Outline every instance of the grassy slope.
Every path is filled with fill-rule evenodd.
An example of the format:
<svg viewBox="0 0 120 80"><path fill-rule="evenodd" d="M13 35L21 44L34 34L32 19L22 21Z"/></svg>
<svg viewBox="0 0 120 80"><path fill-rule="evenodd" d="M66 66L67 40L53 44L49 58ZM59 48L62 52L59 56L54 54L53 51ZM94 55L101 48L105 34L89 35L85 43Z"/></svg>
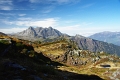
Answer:
<svg viewBox="0 0 120 80"><path fill-rule="evenodd" d="M109 77L113 72L114 71L120 67L119 61L120 61L119 57L115 57L114 55L110 55L105 53L98 53L97 56L99 56L103 59L101 59L95 63L88 63L87 65L79 67L77 66L70 66L72 65L66 66L59 66L58 68L59 70L71 72L79 74L95 75L97 75L103 78L104 79L109 79L108 75ZM59 46L62 44L64 44L66 47L69 43L62 41L64 42L58 42L49 44L43 45L37 48L34 49L37 51L39 51L44 52L42 53L49 55L47 54L57 55L55 56L59 55L64 54L65 50ZM102 64L110 64L111 66L111 68L103 68L99 66ZM88 57L84 58L80 58L82 61L83 59L83 61L88 59L90 55ZM114 61L110 61L109 58L112 58L113 60ZM85 54L84 51L83 54ZM94 56L93 58L95 58Z"/></svg>

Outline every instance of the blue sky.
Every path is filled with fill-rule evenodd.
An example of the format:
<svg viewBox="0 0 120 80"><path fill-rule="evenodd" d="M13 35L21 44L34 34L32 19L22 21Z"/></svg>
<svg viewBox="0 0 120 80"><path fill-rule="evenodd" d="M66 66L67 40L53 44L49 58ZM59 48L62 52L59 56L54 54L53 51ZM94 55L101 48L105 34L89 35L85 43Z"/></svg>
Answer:
<svg viewBox="0 0 120 80"><path fill-rule="evenodd" d="M105 31L109 31L120 32L120 28L119 30L120 24L120 0L0 0L0 32L9 33L14 33L22 31L26 29L30 26L37 27L48 27L50 26L56 29L57 29L63 33L68 33L66 34L72 35L79 34L84 36L88 36L95 33Z"/></svg>

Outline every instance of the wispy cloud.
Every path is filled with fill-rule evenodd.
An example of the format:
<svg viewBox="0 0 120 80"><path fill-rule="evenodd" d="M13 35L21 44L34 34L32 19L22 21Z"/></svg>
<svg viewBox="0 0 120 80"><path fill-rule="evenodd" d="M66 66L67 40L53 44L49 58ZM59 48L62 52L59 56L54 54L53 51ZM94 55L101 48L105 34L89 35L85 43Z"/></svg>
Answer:
<svg viewBox="0 0 120 80"><path fill-rule="evenodd" d="M43 27L56 26L57 24L56 25L57 19L51 18L49 18L41 20L34 20L31 18L19 18L19 20L17 21L4 21L5 24L13 25L22 26L39 26Z"/></svg>
<svg viewBox="0 0 120 80"><path fill-rule="evenodd" d="M0 16L9 17L17 16L22 17L26 15L27 14L22 14L10 13L6 13L0 12Z"/></svg>
<svg viewBox="0 0 120 80"><path fill-rule="evenodd" d="M13 1L11 0L0 0L0 10L12 10L13 8Z"/></svg>
<svg viewBox="0 0 120 80"><path fill-rule="evenodd" d="M66 3L72 3L72 4L80 2L82 0L57 0L57 3L61 4Z"/></svg>
<svg viewBox="0 0 120 80"><path fill-rule="evenodd" d="M30 0L17 0L19 2L28 1Z"/></svg>
<svg viewBox="0 0 120 80"><path fill-rule="evenodd" d="M0 15L11 16L17 15L13 13L0 13Z"/></svg>
<svg viewBox="0 0 120 80"><path fill-rule="evenodd" d="M31 21L32 19L33 18L28 18L22 17L17 19L20 21Z"/></svg>
<svg viewBox="0 0 120 80"><path fill-rule="evenodd" d="M67 23L73 23L77 21L74 20L68 20L63 22Z"/></svg>
<svg viewBox="0 0 120 80"><path fill-rule="evenodd" d="M14 8L11 6L1 6L0 4L0 10L12 10Z"/></svg>
<svg viewBox="0 0 120 80"><path fill-rule="evenodd" d="M48 7L44 7L41 12L44 13L48 13L52 11L55 7L53 6L46 6Z"/></svg>
<svg viewBox="0 0 120 80"><path fill-rule="evenodd" d="M77 25L68 26L60 27L55 28L59 30L63 33L66 33L72 36L76 35L77 34L85 36L88 36L94 33L93 29L91 31L91 28L84 28L79 24ZM94 28L95 30L97 29L95 28ZM93 32L89 32L92 31L93 31Z"/></svg>
<svg viewBox="0 0 120 80"><path fill-rule="evenodd" d="M0 0L0 4L3 5L12 5L12 2L14 1L10 0Z"/></svg>
<svg viewBox="0 0 120 80"><path fill-rule="evenodd" d="M82 0L28 0L32 3L38 3L51 4L59 4L70 3L74 4L72 3L76 3Z"/></svg>
<svg viewBox="0 0 120 80"><path fill-rule="evenodd" d="M23 28L19 27L14 27L12 28L11 28L7 29L9 28L5 29L0 29L0 31L8 34L11 33L15 33L20 32L26 29L27 29L27 27Z"/></svg>
<svg viewBox="0 0 120 80"><path fill-rule="evenodd" d="M25 16L27 14L18 14L18 16Z"/></svg>
<svg viewBox="0 0 120 80"><path fill-rule="evenodd" d="M73 35L78 34L79 31L81 26L80 24L75 24L77 25L66 26L60 27L62 26L59 27L57 27L55 28L59 30L63 33L67 33L65 34Z"/></svg>
<svg viewBox="0 0 120 80"><path fill-rule="evenodd" d="M0 0L0 10L26 10L30 9L31 11L31 8L29 7L22 7L27 5L26 4L30 4L28 3L29 1L30 0ZM34 1L36 2L40 0L31 0L31 2L35 2ZM21 6L22 3L18 3L20 2L22 2L26 1L26 3L23 3L23 6L22 4ZM21 5L19 5L16 4L20 4Z"/></svg>
<svg viewBox="0 0 120 80"><path fill-rule="evenodd" d="M43 1L41 0L28 0L32 3L37 3Z"/></svg>
<svg viewBox="0 0 120 80"><path fill-rule="evenodd" d="M81 7L82 8L86 8L90 7L94 5L94 3L90 3L92 4L87 4Z"/></svg>

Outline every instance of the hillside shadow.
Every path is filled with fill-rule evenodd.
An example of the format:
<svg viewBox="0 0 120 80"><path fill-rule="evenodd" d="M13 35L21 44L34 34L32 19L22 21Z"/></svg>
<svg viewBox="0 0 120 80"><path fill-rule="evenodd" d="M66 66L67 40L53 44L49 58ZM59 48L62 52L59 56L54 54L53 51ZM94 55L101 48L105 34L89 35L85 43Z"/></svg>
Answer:
<svg viewBox="0 0 120 80"><path fill-rule="evenodd" d="M0 57L0 74L1 80L4 80L6 77L6 80L13 80L14 77L18 76L23 80L27 80L29 76L34 75L38 76L44 80L103 80L103 79L96 75L79 74L71 72L59 70L55 68L58 66L66 66L58 62L52 61L51 60L51 59L45 56L41 53L39 53L33 52L34 56L30 58L28 54L23 54L19 53L22 51L19 51L25 48L29 50L34 50L33 47L29 46L23 45L19 43L18 46L12 45L14 46L11 46L10 50L5 55ZM8 65L13 65L13 67L11 66L7 66L3 64L6 63L6 61ZM31 78L28 80L35 80L37 79L33 79ZM17 65L17 67L14 67L14 65ZM27 69L25 70L21 70L23 69ZM3 50L5 50L4 48ZM5 47L6 49L6 46ZM28 67L25 67L26 66ZM22 66L22 69L21 68Z"/></svg>

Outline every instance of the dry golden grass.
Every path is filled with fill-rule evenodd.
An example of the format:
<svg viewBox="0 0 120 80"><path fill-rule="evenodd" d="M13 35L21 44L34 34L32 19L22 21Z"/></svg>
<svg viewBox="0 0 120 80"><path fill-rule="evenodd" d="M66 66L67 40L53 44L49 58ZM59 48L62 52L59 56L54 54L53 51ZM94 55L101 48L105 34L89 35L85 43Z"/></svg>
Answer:
<svg viewBox="0 0 120 80"><path fill-rule="evenodd" d="M65 47L64 49L61 45L65 45L66 47L67 43L65 42L58 42L50 44L46 45L48 44L43 45L43 44L39 46L41 47L36 47L33 49L37 52L42 52L44 54L51 55L49 54L55 55L59 55L64 54L65 50L64 51Z"/></svg>

